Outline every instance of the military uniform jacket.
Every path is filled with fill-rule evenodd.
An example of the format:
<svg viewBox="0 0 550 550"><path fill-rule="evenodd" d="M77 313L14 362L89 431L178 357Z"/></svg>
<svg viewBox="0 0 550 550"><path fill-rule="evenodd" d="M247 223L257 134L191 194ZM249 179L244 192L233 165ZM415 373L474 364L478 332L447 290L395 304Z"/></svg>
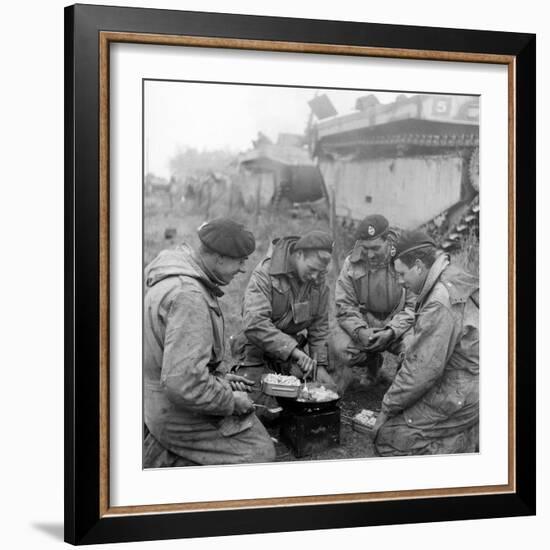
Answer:
<svg viewBox="0 0 550 550"><path fill-rule="evenodd" d="M479 286L477 278L450 264L447 255L441 255L431 268L416 306L416 320L413 330L413 337L407 350L401 367L383 399L382 410L390 417L402 413L408 426L422 429L429 435L431 429L438 428L438 437L445 436L445 426L451 434L461 427L466 428L478 420L479 344L479 315L478 300Z"/></svg>
<svg viewBox="0 0 550 550"><path fill-rule="evenodd" d="M355 339L359 328L387 326L393 330L395 338L399 338L403 333L411 327L414 321L414 313L415 297L410 291L406 291L398 282L398 276L393 267L390 255L382 265L370 265L360 247L357 244L351 254L346 258L336 283L335 292L336 314L338 322L343 330Z"/></svg>
<svg viewBox="0 0 550 550"><path fill-rule="evenodd" d="M310 282L302 283L293 272L289 264L290 249L298 237L286 237L274 241L264 260L254 269L244 295L243 308L244 335L246 339L244 363L252 364L261 362L263 355L282 361L287 361L297 344L295 335L306 330L310 356L316 356L319 365L327 366L327 353L326 344L329 332L328 311L329 290L324 281L317 286Z"/></svg>

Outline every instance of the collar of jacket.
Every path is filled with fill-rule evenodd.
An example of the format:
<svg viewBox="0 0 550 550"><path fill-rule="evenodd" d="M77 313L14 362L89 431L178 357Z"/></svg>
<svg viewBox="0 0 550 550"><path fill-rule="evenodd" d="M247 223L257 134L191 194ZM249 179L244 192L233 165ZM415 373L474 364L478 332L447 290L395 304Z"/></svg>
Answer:
<svg viewBox="0 0 550 550"><path fill-rule="evenodd" d="M418 310L423 303L443 272L451 262L448 254L442 253L436 259L429 271L426 279L417 300L417 305L416 309Z"/></svg>
<svg viewBox="0 0 550 550"><path fill-rule="evenodd" d="M293 246L299 238L298 236L289 236L273 240L271 245L266 256L271 258L269 273L272 275L283 275L281 274L290 275L293 271L290 265L290 256Z"/></svg>
<svg viewBox="0 0 550 550"><path fill-rule="evenodd" d="M202 272L204 276L201 279L201 280L211 293L218 297L224 296L224 293L219 286L225 283L214 276L211 272L205 265L201 257L198 253L193 253L191 256L191 260L194 260L195 266L198 271Z"/></svg>
<svg viewBox="0 0 550 550"><path fill-rule="evenodd" d="M442 253L436 260L429 272L425 283L417 301L417 305L421 305L425 301L437 282L441 283L448 293L449 300L452 305L466 302L471 297L478 308L479 306L479 279L475 276L452 264L447 254Z"/></svg>

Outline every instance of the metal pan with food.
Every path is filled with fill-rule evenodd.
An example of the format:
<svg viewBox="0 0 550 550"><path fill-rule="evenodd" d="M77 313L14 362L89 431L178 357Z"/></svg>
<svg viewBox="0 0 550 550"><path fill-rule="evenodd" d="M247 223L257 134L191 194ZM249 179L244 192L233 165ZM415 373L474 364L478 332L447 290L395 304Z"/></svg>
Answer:
<svg viewBox="0 0 550 550"><path fill-rule="evenodd" d="M285 408L296 412L313 411L320 411L334 408L340 400L340 397L336 390L336 385L326 384L318 382L309 382L299 387L299 390L296 396L292 398L284 396L277 398L278 402Z"/></svg>
<svg viewBox="0 0 550 550"><path fill-rule="evenodd" d="M267 395L278 397L296 398L300 390L301 382L297 377L273 373L268 373L261 378L261 391Z"/></svg>

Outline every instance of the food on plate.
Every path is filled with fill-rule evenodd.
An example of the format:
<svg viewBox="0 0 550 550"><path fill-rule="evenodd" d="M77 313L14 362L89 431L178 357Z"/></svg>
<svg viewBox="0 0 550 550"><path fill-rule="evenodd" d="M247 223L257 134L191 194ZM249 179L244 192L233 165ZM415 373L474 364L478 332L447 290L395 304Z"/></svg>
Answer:
<svg viewBox="0 0 550 550"><path fill-rule="evenodd" d="M375 425L376 421L376 414L373 410L363 409L361 412L354 416L353 419L356 422L366 427L371 428Z"/></svg>
<svg viewBox="0 0 550 550"><path fill-rule="evenodd" d="M274 373L268 373L263 379L264 382L268 384L281 385L295 386L299 386L301 383L297 377L289 375L285 375Z"/></svg>
<svg viewBox="0 0 550 550"><path fill-rule="evenodd" d="M323 402L338 399L339 395L334 391L323 386L318 387L314 386L308 387L306 384L301 390L299 395L297 401L304 402L310 401L317 402Z"/></svg>

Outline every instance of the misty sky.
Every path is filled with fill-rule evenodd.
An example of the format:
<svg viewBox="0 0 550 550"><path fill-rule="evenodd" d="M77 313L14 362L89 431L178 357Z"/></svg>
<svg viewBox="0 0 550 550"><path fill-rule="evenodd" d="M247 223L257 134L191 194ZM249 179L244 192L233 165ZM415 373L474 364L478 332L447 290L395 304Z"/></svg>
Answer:
<svg viewBox="0 0 550 550"><path fill-rule="evenodd" d="M169 161L179 148L192 147L200 150L227 149L236 153L250 148L260 130L275 142L279 132L304 133L310 111L307 102L314 97L316 90L312 89L238 85L153 81L147 81L145 87L144 113L145 117L145 172L152 172L160 176L169 177ZM340 114L353 112L356 99L370 91L319 90L319 94L326 93ZM381 103L392 102L398 94L375 92Z"/></svg>

